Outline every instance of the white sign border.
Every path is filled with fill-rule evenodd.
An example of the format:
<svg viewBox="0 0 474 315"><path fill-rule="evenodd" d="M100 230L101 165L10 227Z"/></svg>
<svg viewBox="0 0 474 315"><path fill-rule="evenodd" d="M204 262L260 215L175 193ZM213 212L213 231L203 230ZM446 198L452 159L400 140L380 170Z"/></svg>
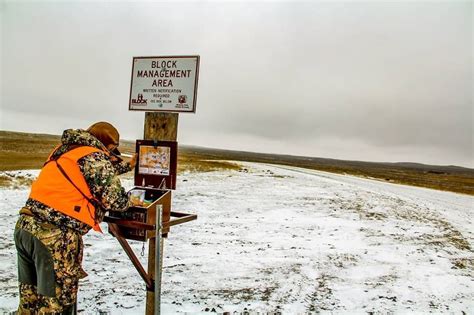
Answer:
<svg viewBox="0 0 474 315"><path fill-rule="evenodd" d="M182 113L196 113L196 105L198 84L200 63L200 55L179 55L177 56L143 56L133 57L132 62L132 67L130 84L129 103L129 111L135 111L156 112ZM158 58L196 58L196 71L194 87L193 107L193 111L175 110L149 109L143 109L131 108L132 93L133 79L135 60L138 59L156 59Z"/></svg>

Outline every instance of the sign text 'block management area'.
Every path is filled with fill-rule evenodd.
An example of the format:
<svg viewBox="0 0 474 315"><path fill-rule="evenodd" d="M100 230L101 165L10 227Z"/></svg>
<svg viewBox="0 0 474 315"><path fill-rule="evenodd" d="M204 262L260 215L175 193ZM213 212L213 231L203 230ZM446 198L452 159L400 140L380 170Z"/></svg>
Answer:
<svg viewBox="0 0 474 315"><path fill-rule="evenodd" d="M129 110L175 112L189 112L194 113L196 109L196 99L199 70L199 56L164 56L162 57L133 57L131 85L129 103Z"/></svg>

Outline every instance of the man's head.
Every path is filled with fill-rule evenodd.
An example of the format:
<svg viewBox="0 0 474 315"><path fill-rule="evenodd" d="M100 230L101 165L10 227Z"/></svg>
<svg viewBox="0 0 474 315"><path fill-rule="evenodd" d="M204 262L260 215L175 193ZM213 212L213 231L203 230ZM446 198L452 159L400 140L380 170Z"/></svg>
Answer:
<svg viewBox="0 0 474 315"><path fill-rule="evenodd" d="M111 124L107 122L97 122L90 126L87 131L103 143L106 148L110 151L115 154L120 155L120 153L117 148L119 145L120 136L116 128Z"/></svg>

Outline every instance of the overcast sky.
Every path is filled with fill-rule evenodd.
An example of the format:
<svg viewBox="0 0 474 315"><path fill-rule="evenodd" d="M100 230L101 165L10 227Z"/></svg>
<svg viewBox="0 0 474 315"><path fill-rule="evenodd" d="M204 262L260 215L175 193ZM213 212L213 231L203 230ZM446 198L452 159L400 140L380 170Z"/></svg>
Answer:
<svg viewBox="0 0 474 315"><path fill-rule="evenodd" d="M95 121L106 120L116 125L125 139L142 138L144 113L128 111L132 56L201 55L201 61L196 114L180 114L178 140L181 144L254 151L371 161L407 161L434 164L450 164L474 167L473 136L473 6L471 1L327 2L166 2L4 1L1 7L1 129L60 134L65 128L85 128Z"/></svg>

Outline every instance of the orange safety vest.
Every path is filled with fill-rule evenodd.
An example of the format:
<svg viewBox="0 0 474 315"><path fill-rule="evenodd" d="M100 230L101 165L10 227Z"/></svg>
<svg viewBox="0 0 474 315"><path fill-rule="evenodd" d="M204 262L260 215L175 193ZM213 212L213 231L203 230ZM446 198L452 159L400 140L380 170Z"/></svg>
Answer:
<svg viewBox="0 0 474 315"><path fill-rule="evenodd" d="M97 148L86 146L81 146L63 154L55 161L48 159L41 171L37 179L32 185L31 192L29 197L42 203L66 215L76 219L90 226L96 231L102 232L98 223L95 219L95 207L89 200L96 200L92 195L77 162L81 158L94 152L102 152L107 153ZM61 171L56 162L62 167L62 168L74 185L71 183Z"/></svg>

